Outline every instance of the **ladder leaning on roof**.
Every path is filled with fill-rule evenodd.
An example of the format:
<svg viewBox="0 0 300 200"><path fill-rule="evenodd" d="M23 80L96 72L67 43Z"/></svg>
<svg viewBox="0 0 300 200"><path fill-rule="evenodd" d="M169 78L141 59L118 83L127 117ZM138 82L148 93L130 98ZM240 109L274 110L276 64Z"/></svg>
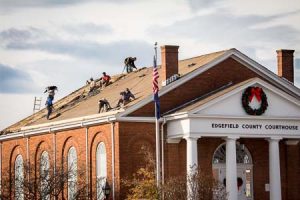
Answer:
<svg viewBox="0 0 300 200"><path fill-rule="evenodd" d="M34 102L33 113L34 113L40 110L41 108L42 97L36 97L34 98Z"/></svg>

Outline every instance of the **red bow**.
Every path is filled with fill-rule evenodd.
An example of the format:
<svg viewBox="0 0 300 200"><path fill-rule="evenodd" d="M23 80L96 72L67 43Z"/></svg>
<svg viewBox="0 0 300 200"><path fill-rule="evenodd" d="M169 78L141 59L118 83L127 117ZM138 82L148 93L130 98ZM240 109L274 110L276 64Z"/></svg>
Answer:
<svg viewBox="0 0 300 200"><path fill-rule="evenodd" d="M261 95L262 89L258 87L255 87L251 88L251 93L249 97L249 101L251 102L254 96L257 98L258 102L262 101L261 100Z"/></svg>

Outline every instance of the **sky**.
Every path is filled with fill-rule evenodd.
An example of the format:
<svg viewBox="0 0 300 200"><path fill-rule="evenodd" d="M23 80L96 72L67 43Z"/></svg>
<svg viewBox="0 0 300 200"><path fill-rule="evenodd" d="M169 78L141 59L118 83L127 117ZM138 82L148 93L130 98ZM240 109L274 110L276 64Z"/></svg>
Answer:
<svg viewBox="0 0 300 200"><path fill-rule="evenodd" d="M0 0L0 130L33 113L34 97L42 97L44 102L47 96L43 92L46 86L55 85L59 88L55 100L59 99L84 85L86 80L91 77L98 78L104 71L111 75L123 72L123 59L132 55L138 58L136 63L138 67L151 66L154 52L153 45L156 41L160 45L180 45L179 58L182 59L225 49L236 48L272 71L276 73L276 49L295 49L295 84L300 87L300 0L253 0L249 1L235 0L72 0Z"/></svg>

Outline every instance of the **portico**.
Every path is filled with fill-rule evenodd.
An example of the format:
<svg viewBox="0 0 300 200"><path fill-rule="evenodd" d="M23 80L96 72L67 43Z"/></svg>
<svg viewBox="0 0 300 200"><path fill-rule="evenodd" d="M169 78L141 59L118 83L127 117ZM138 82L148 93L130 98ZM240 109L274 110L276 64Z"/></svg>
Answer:
<svg viewBox="0 0 300 200"><path fill-rule="evenodd" d="M226 189L229 200L248 199L253 199L253 196L249 197L241 198L238 193L237 158L237 144L240 139L262 139L267 141L269 152L262 152L268 154L269 181L265 185L265 191L269 193L270 200L281 200L281 193L280 154L279 141L289 139L300 140L300 109L298 101L287 95L279 93L274 87L260 80L256 81L231 91L229 93L223 94L208 102L197 102L166 117L167 121L167 137L169 142L174 142L186 139L186 169L188 174L192 173L191 167L196 165L200 167L202 163L198 161L199 145L197 142L204 138L220 138L224 140L226 148L226 162L223 164L226 169ZM264 115L258 116L247 115L240 104L240 97L243 89L254 84L264 88L267 95L270 106ZM282 114L282 110L290 110Z"/></svg>

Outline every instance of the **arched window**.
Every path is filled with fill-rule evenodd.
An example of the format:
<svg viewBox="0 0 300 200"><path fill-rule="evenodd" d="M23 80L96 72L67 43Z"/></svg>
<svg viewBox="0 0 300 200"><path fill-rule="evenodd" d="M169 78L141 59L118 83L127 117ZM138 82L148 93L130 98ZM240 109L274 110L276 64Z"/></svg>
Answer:
<svg viewBox="0 0 300 200"><path fill-rule="evenodd" d="M15 164L15 200L24 200L24 170L23 159L21 155L19 155L16 157Z"/></svg>
<svg viewBox="0 0 300 200"><path fill-rule="evenodd" d="M107 169L106 150L105 145L102 141L97 147L96 154L96 169L97 187L97 199L100 200L104 199L104 195L102 189L102 188L105 184L107 176Z"/></svg>
<svg viewBox="0 0 300 200"><path fill-rule="evenodd" d="M76 198L77 186L77 155L75 147L71 147L69 150L68 155L68 199L71 200L75 199Z"/></svg>
<svg viewBox="0 0 300 200"><path fill-rule="evenodd" d="M49 155L47 151L45 151L41 154L40 163L40 179L41 183L40 190L41 199L44 200L50 200L50 187L49 183L50 175L50 168Z"/></svg>
<svg viewBox="0 0 300 200"><path fill-rule="evenodd" d="M245 145L237 143L236 146L236 162L239 164L250 164L252 163L251 156L248 150L245 146ZM221 145L220 145L216 151L215 152L213 158L213 164L224 163L226 163L226 145L225 143Z"/></svg>

